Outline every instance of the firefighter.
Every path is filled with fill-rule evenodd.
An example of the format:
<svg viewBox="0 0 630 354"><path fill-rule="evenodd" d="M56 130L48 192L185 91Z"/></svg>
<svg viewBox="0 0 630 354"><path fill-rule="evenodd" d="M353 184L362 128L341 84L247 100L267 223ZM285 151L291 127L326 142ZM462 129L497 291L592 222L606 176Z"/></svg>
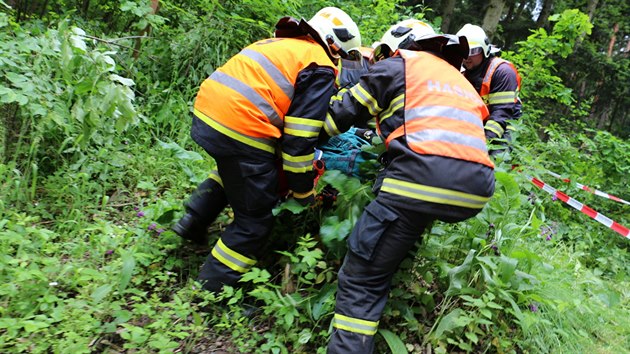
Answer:
<svg viewBox="0 0 630 354"><path fill-rule="evenodd" d="M488 155L483 127L489 111L472 86L459 72L462 61L469 53L465 39L450 35L437 35L429 25L414 19L394 25L386 32L377 48L385 58L375 63L356 85L332 102L325 125L327 133L343 131L353 125L376 117L378 132L386 145L385 166L376 189L376 197L365 209L348 239L348 251L339 272L335 311L332 323L333 331L328 347L328 353L372 353L379 321L388 296L391 280L400 263L409 253L427 226L435 220L452 223L467 219L479 213L494 193L494 166Z"/></svg>
<svg viewBox="0 0 630 354"><path fill-rule="evenodd" d="M201 245L207 244L207 230L217 217L226 207L228 203L223 187L223 183L217 171L213 170L206 179L195 190L185 204L186 214L172 227L173 231L183 238ZM342 49L347 53L346 57L335 58L339 72L336 79L336 83L339 89L344 89L357 82L359 77L366 72L368 59L362 57L361 36L358 27L353 20L337 8L322 9L310 22L317 26L328 21L323 17L330 13L344 19L342 23L332 23L333 35ZM284 195L284 190L280 187L279 195Z"/></svg>
<svg viewBox="0 0 630 354"><path fill-rule="evenodd" d="M499 147L490 150L490 155L495 156L509 149L511 141L510 131L512 127L510 121L520 118L522 114L519 93L521 86L521 78L515 66L510 62L494 55L499 49L491 45L483 29L477 25L466 24L457 32L457 36L463 36L467 38L470 50L469 57L463 63L465 77L469 80L488 107L490 116L485 125L485 135L491 144Z"/></svg>
<svg viewBox="0 0 630 354"><path fill-rule="evenodd" d="M273 220L272 209L278 202L278 169L275 156L280 156L282 165L292 197L304 206L315 201L313 163L314 151L334 88L337 58L346 55L340 43L351 35L346 27L353 22L341 9L329 7L321 10L308 21L285 17L276 24L275 37L255 42L230 59L202 83L195 101L191 136L215 161L226 199L233 209L235 219L225 229L201 268L198 278L205 290L217 292L225 285L235 285L242 275L251 268L264 250L263 246L271 231Z"/></svg>

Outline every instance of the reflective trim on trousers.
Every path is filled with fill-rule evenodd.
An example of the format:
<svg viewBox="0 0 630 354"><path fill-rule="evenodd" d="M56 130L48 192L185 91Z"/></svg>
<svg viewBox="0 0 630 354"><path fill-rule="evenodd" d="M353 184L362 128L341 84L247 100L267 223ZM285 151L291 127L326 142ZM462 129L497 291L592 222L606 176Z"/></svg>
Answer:
<svg viewBox="0 0 630 354"><path fill-rule="evenodd" d="M236 252L227 247L220 238L217 243L213 249L211 253L216 259L229 268L241 273L246 273L252 266L256 264L256 260L251 259Z"/></svg>

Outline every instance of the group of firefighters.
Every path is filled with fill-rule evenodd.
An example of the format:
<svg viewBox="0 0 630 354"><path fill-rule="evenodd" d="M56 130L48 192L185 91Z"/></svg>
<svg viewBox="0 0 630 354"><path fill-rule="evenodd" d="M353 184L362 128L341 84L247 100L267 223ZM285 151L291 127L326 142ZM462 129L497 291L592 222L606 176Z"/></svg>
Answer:
<svg viewBox="0 0 630 354"><path fill-rule="evenodd" d="M207 242L207 228L228 204L232 207L234 218L221 235L199 272L198 279L208 291L219 292L224 285L235 286L242 275L257 263L274 223L272 210L281 198L278 193L280 176L286 181L289 196L305 206L316 201L314 162L316 147L354 127L366 127L375 120L377 133L385 144L386 153L380 160L383 166L375 183L375 199L367 205L348 239L348 250L338 274L338 288L328 353L372 353L379 320L386 303L393 275L428 225L437 220L451 223L466 220L480 212L494 193L494 166L491 155L508 149L510 121L520 118L520 77L514 65L498 56L481 27L467 24L455 35L437 34L430 25L415 19L406 20L394 25L367 51L362 46L358 27L347 14L338 8L326 7L309 20L284 17L276 24L274 37L258 41L246 47L211 74L201 85L194 104L191 137L216 161L216 169L197 189L186 204L186 213L172 229L183 238L200 243ZM504 145L489 153L487 142Z"/></svg>

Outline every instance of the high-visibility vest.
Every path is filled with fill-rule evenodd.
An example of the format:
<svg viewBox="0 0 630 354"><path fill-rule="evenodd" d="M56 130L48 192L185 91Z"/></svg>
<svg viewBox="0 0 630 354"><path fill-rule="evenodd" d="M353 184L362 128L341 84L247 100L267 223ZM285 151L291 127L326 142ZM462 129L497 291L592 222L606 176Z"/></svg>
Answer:
<svg viewBox="0 0 630 354"><path fill-rule="evenodd" d="M487 104L495 104L516 103L520 101L518 96L521 88L521 78L514 64L502 58L494 57L489 64L483 79L481 88L479 94L484 102ZM501 92L490 94L491 80L494 73L500 64L506 64L514 71L517 81L517 90L513 92Z"/></svg>
<svg viewBox="0 0 630 354"><path fill-rule="evenodd" d="M445 61L427 52L398 50L405 63L405 101L404 124L393 131L386 139L386 147L393 139L405 135L408 146L414 151L420 154L442 156L479 163L494 168L487 151L483 125L489 114L488 110L471 84L453 67Z"/></svg>
<svg viewBox="0 0 630 354"><path fill-rule="evenodd" d="M247 144L273 153L277 138L281 137L285 117L294 95L294 86L299 72L313 64L322 67L331 67L336 72L336 68L321 45L308 37L298 38L275 38L258 41L248 46L213 73L203 82L198 92L194 106L195 115L213 128L232 138Z"/></svg>

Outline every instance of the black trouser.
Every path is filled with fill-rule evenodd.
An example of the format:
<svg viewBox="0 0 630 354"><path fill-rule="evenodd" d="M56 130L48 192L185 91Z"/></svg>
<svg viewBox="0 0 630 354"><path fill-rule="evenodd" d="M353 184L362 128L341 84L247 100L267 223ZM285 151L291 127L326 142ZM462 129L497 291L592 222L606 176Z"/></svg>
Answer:
<svg viewBox="0 0 630 354"><path fill-rule="evenodd" d="M349 249L338 275L338 287L332 337L328 346L328 353L353 353L368 354L374 351L374 335L389 293L392 277L402 261L420 238L424 229L435 219L429 215L386 205L378 199L373 201L367 206L348 239Z"/></svg>
<svg viewBox="0 0 630 354"><path fill-rule="evenodd" d="M278 173L274 161L273 155L267 160L244 157L225 157L215 158L227 200L234 212L234 220L226 229L203 265L199 275L199 281L204 283L204 289L212 291L220 291L223 285L235 285L242 275L251 267L264 251L263 247L271 231L273 224L272 209L278 201L277 190Z"/></svg>
<svg viewBox="0 0 630 354"><path fill-rule="evenodd" d="M222 186L215 180L211 178L208 178L200 184L192 194L186 205L187 211L193 213L196 217L206 228L212 224L222 210L226 208L228 204L226 195Z"/></svg>

